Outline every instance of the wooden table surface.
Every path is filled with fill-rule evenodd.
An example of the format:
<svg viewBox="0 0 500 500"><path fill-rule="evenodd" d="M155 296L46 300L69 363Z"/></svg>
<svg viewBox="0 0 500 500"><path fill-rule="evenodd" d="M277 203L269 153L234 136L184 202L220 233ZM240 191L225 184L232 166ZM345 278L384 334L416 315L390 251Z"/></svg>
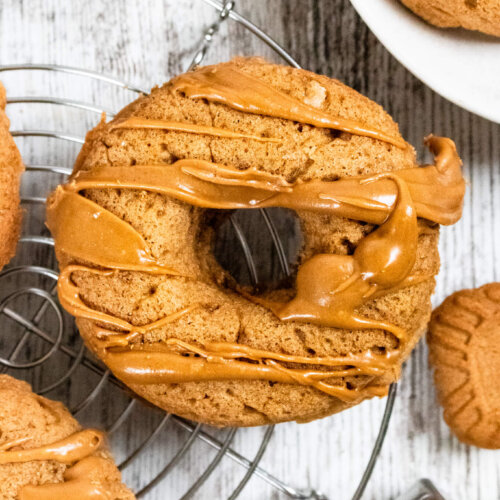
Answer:
<svg viewBox="0 0 500 500"><path fill-rule="evenodd" d="M404 136L416 146L423 159L422 137L431 132L454 138L464 161L464 171L469 183L462 220L451 228L443 228L440 246L443 264L434 299L435 305L453 291L500 280L500 127L465 111L441 98L409 73L382 46L359 18L348 0L238 0L235 7L284 46L304 68L338 78L383 105L399 124ZM3 0L0 4L0 65L30 62L66 64L109 74L147 89L186 69L200 41L202 30L217 18L216 11L201 0L89 0L71 3L54 0ZM421 477L431 478L448 500L494 500L500 498L500 453L467 447L452 437L441 417L427 361L427 349L423 340L406 364L387 438L364 498L371 499L394 499ZM305 425L290 424L278 425L260 466L292 486L318 489L332 500L350 499L371 451L385 403L375 399L342 414ZM235 54L260 55L279 62L277 55L234 21L223 24L207 56L206 62L226 60ZM203 468L209 448L201 442L178 464L170 480L161 483L144 498L154 500L175 498ZM49 113L43 106L33 107L33 117L20 105L10 105L14 129L53 122L56 129L81 134L97 120L94 114L81 123L54 110ZM225 458L196 498L226 498L245 470ZM57 158L71 165L78 147L66 151L18 140L27 164ZM124 476L135 487L153 467L161 466L165 453L159 448L140 454L133 466L126 469ZM246 499L287 498L255 476L240 496ZM115 110L134 96L115 98L85 86L71 88ZM234 447L251 456L254 443L263 430L239 430ZM33 78L17 78L0 75L11 95L19 95ZM140 417L120 442L112 441L117 454L133 440L143 424ZM74 394L87 383L75 374L70 387L60 396L74 402ZM69 86L52 80L47 82L47 93L60 96ZM34 231L39 219L28 218L24 232ZM33 192L33 178L25 177L23 193ZM35 381L44 374L38 372L17 374ZM162 444L167 450L178 437L174 433ZM44 194L50 188L42 183Z"/></svg>

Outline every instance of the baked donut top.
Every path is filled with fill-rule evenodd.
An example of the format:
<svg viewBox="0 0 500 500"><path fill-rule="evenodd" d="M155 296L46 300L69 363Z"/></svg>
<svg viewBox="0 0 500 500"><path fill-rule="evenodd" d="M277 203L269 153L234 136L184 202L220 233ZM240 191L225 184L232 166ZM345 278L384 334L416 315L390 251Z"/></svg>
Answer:
<svg viewBox="0 0 500 500"><path fill-rule="evenodd" d="M78 288L71 280L72 273L81 270L96 274L110 274L122 270L161 274L182 275L178 270L164 265L154 257L145 240L130 224L80 194L87 189L138 189L166 195L202 208L220 209L282 207L295 210L331 214L380 226L361 241L352 255L317 254L302 264L298 271L295 298L287 302L274 302L251 296L247 298L272 310L279 319L347 329L379 329L391 332L403 345L407 340L406 331L394 325L360 316L356 311L366 301L429 278L411 274L416 257L419 217L441 224L452 224L460 218L465 185L461 172L461 162L451 139L429 136L425 141L437 158L435 164L373 175L365 175L329 180L299 178L294 180L253 167L244 170L199 159L181 159L170 165L131 165L101 166L76 172L65 186L60 186L48 201L47 224L54 236L56 248L76 261L92 264L100 268L69 264L62 271L58 286L60 302L73 315L107 325L95 328L105 361L120 379L133 383L171 383L201 380L234 379L260 379L310 385L347 401L358 400L362 391L330 385L322 381L332 375L329 371L286 368L277 361L335 368L335 376L343 366L345 374L379 374L398 363L400 349L379 354L367 352L346 357L297 357L259 350L237 344L212 344L199 347L172 338L152 351L128 350L129 343L138 336L178 318L196 308L194 304L150 324L135 326L124 320L90 308L81 300ZM363 136L386 144L388 148L409 148L403 140L359 121L338 117L307 104L242 71L233 62L199 69L176 78L170 83L169 92L182 94L190 99L206 99L245 112L278 118ZM196 124L133 117L113 122L111 127L177 130L195 134L242 138L240 133ZM244 134L248 140L280 142L281 137L263 137ZM367 387L363 393L382 394L387 388Z"/></svg>

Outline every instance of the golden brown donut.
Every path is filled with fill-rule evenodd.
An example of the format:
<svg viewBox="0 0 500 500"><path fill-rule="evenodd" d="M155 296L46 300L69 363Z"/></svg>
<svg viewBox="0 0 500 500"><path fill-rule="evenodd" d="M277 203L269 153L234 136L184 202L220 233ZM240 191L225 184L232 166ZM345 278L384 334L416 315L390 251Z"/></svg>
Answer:
<svg viewBox="0 0 500 500"><path fill-rule="evenodd" d="M462 27L469 30L475 30L496 36L500 36L500 0L401 0L401 2L418 15L430 23L439 27L451 28Z"/></svg>
<svg viewBox="0 0 500 500"><path fill-rule="evenodd" d="M417 167L414 150L401 137L396 124L381 107L334 79L256 59L238 59L183 75L130 104L109 123L103 122L88 134L69 183L58 188L48 201L47 223L54 236L60 266L59 295L62 305L77 317L77 325L88 346L136 393L168 411L209 424L249 426L292 420L307 421L346 409L369 397L387 394L388 385L399 376L400 366L422 334L430 316L430 297L439 267L437 222L452 223L460 216L464 185L454 145L449 139L428 138L440 166ZM295 209L305 235L294 288L274 290L255 297L252 290L240 289L211 253L215 229L232 208L274 205ZM385 257L390 275L392 254L401 275L391 278L378 268ZM394 246L384 247L384 242L395 240ZM437 207L446 198L448 206Z"/></svg>
<svg viewBox="0 0 500 500"><path fill-rule="evenodd" d="M10 123L5 113L6 97L4 88L0 81L0 270L13 257L20 232L21 222L21 212L19 206L19 188L20 176L24 168L19 152L12 137L9 132Z"/></svg>
<svg viewBox="0 0 500 500"><path fill-rule="evenodd" d="M121 475L116 467L104 441L104 433L91 429L82 430L79 424L62 404L34 394L28 384L7 375L0 375L0 499L5 500L65 500L69 498L123 500L132 500L136 497L121 481Z"/></svg>
<svg viewBox="0 0 500 500"><path fill-rule="evenodd" d="M444 409L444 419L452 431L462 442L483 448L500 449L500 391L498 382L500 378L500 283L491 283L477 289L458 291L450 296L433 312L427 339L430 351L430 362L434 369L434 377L440 402Z"/></svg>

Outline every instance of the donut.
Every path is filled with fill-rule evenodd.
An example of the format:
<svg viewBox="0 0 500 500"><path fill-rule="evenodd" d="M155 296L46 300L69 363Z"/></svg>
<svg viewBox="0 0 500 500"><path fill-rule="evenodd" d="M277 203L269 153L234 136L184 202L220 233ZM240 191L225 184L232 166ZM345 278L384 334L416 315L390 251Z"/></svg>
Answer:
<svg viewBox="0 0 500 500"><path fill-rule="evenodd" d="M94 429L82 429L63 404L44 398L33 393L29 384L6 375L0 375L0 499L5 500L66 500L70 498L87 499L132 500L136 498L121 481L121 476L106 446L104 433Z"/></svg>
<svg viewBox="0 0 500 500"><path fill-rule="evenodd" d="M461 27L470 30L474 30L496 36L500 36L500 0L401 0L402 3L416 14L421 17L429 23L439 27L448 28L454 28Z"/></svg>
<svg viewBox="0 0 500 500"><path fill-rule="evenodd" d="M467 444L487 449L500 449L500 390L497 382L500 377L500 351L498 347L500 339L500 283L490 283L479 288L470 290L461 290L451 295L433 312L427 337L430 355L430 363L434 370L434 378L440 403L444 410L444 418L449 427L459 440Z"/></svg>
<svg viewBox="0 0 500 500"><path fill-rule="evenodd" d="M176 415L218 426L252 426L293 420L304 422L338 412L371 397L387 395L388 385L398 378L401 365L425 329L430 316L430 299L439 265L437 246L439 224L453 224L460 216L465 186L461 173L461 163L452 140L430 136L426 141L436 157L436 164L417 168L414 150L399 134L397 125L380 106L334 79L253 58L238 58L226 63L200 68L177 77L127 106L109 124L104 121L89 132L69 180L53 192L47 201L47 224L53 235L60 268L58 295L62 306L74 316L86 344L120 379L141 397ZM216 229L234 209L277 207L292 209L300 220L304 242L290 287L258 291L238 285L216 260L212 252Z"/></svg>
<svg viewBox="0 0 500 500"><path fill-rule="evenodd" d="M19 188L20 176L24 168L20 154L9 131L10 123L5 113L6 99L5 89L0 81L0 271L14 255L17 242L19 237L21 224L21 216L19 194Z"/></svg>

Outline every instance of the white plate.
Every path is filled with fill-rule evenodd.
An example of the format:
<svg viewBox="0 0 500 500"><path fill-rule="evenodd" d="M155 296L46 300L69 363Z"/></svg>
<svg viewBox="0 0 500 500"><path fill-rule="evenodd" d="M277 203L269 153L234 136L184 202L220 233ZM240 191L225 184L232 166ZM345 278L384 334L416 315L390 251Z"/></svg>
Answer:
<svg viewBox="0 0 500 500"><path fill-rule="evenodd" d="M429 25L407 9L398 0L350 0L354 7L372 31L386 48L413 74L438 93L458 105L481 116L500 123L500 39L475 32L459 29L442 29Z"/></svg>

